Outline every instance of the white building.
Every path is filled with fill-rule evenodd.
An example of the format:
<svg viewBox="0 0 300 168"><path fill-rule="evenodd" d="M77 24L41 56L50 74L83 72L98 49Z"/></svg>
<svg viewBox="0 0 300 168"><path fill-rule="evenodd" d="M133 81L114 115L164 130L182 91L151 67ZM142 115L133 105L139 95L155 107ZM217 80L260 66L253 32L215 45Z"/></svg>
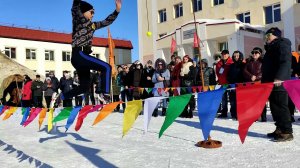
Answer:
<svg viewBox="0 0 300 168"><path fill-rule="evenodd" d="M19 63L35 71L40 74L46 74L51 71L54 71L55 75L60 78L65 70L73 72L75 70L70 62L71 58L71 54L72 48L71 43L72 39L71 34L52 32L47 31L5 26L0 26L0 51L4 53ZM126 64L131 63L131 49L133 49L132 43L130 41L120 40L114 40L115 46L114 52L115 56L115 65ZM108 40L105 38L93 38L93 51L92 55L104 61L108 62Z"/></svg>

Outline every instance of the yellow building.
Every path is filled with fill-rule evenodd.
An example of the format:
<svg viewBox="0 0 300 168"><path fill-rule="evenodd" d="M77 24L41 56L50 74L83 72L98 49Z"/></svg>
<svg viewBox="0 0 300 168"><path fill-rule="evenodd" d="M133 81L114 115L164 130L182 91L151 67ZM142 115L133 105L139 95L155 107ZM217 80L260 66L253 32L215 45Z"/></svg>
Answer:
<svg viewBox="0 0 300 168"><path fill-rule="evenodd" d="M194 13L195 15L196 25L201 42L201 55L212 63L212 55L217 52L223 49L229 49L231 53L236 50L242 51L246 56L250 54L251 49L256 46L263 48L264 40L264 32L271 27L279 27L282 31L284 37L289 38L292 42L292 50L299 50L300 40L300 20L296 17L300 15L300 0L138 0L139 44L139 52L140 58L144 63L148 60L154 60L158 58L164 58L167 62L170 61L171 52L170 51L171 41L172 37L176 40L178 56L188 55L193 56L197 54L197 50L193 48L194 34L195 30ZM149 37L145 34L149 31L152 32L152 36Z"/></svg>

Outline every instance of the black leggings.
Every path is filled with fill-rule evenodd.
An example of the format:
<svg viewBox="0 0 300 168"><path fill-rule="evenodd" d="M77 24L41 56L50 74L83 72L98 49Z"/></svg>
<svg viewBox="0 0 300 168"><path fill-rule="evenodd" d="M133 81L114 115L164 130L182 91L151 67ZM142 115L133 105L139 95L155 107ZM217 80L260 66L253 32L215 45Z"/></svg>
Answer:
<svg viewBox="0 0 300 168"><path fill-rule="evenodd" d="M80 49L74 48L73 47L72 53L72 57L71 62L74 67L76 70L79 78L80 84L80 85L74 88L70 91L66 93L63 94L65 99L69 99L74 97L80 94L85 93L89 91L91 81L90 76L90 70L96 70L96 71L100 70L102 75L100 80L105 81L102 85L102 89L103 93L110 93L111 85L111 66L107 63L103 61L91 56L84 53Z"/></svg>

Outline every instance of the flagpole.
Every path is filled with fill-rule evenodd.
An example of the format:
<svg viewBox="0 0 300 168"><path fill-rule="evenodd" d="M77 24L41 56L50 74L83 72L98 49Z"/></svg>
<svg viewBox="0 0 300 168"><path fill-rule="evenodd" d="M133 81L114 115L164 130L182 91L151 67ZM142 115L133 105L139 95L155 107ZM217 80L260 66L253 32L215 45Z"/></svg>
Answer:
<svg viewBox="0 0 300 168"><path fill-rule="evenodd" d="M193 4L193 14L195 29L197 41L199 56L200 66L200 70L201 84L203 89L204 87L204 80L203 67L201 61L202 57L201 53L200 42L198 34L197 24L196 21L195 11L196 7L194 2ZM212 140L209 134L208 140L200 141L196 144L196 146L206 148L217 148L222 147L222 141Z"/></svg>

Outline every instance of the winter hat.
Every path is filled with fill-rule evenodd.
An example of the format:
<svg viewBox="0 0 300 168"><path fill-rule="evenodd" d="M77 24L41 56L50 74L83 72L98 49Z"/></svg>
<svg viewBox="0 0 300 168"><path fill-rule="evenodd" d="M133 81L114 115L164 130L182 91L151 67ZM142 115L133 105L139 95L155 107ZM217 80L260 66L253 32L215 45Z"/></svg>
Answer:
<svg viewBox="0 0 300 168"><path fill-rule="evenodd" d="M51 79L52 78L48 77L47 76L46 81L49 80L51 81Z"/></svg>
<svg viewBox="0 0 300 168"><path fill-rule="evenodd" d="M267 31L265 34L266 34L266 35L270 33L274 35L274 36L281 37L281 30L280 29L276 27L273 27L268 30Z"/></svg>
<svg viewBox="0 0 300 168"><path fill-rule="evenodd" d="M208 64L208 60L206 59L201 59L201 62Z"/></svg>
<svg viewBox="0 0 300 168"><path fill-rule="evenodd" d="M80 4L80 9L82 13L84 13L94 8L93 7L91 4L90 4L84 1L81 1Z"/></svg>
<svg viewBox="0 0 300 168"><path fill-rule="evenodd" d="M254 52L259 52L261 55L262 53L263 52L261 48L257 47L253 48L253 50L251 52L251 54L254 54Z"/></svg>

